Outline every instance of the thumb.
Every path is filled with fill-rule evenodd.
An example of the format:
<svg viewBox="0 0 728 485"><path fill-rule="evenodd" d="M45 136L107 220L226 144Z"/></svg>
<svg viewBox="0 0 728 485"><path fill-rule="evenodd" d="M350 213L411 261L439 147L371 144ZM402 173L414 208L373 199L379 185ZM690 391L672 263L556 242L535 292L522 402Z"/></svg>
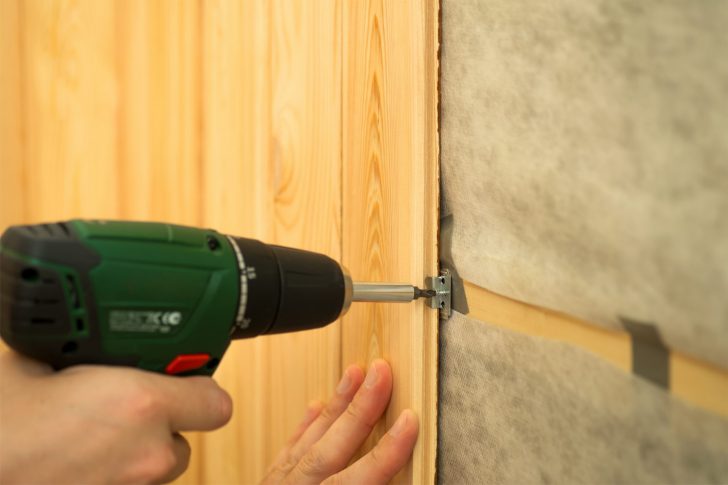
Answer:
<svg viewBox="0 0 728 485"><path fill-rule="evenodd" d="M149 373L148 378L159 393L162 403L161 403L167 414L171 430L175 432L180 431L209 431L223 426L231 419L233 404L230 395L224 390L210 377L175 377Z"/></svg>

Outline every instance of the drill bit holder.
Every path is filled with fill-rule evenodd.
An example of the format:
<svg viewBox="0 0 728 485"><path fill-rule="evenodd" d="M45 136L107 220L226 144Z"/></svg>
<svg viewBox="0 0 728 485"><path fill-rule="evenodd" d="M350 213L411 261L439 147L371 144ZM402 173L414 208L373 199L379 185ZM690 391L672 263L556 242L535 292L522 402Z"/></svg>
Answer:
<svg viewBox="0 0 728 485"><path fill-rule="evenodd" d="M373 282L351 282L349 274L345 270L346 294L344 308L347 310L351 301L368 302L410 302L419 298L425 298L427 306L439 310L441 318L446 319L450 316L451 308L451 276L448 270L443 270L439 276L426 277L425 282L425 290L409 284L397 284Z"/></svg>

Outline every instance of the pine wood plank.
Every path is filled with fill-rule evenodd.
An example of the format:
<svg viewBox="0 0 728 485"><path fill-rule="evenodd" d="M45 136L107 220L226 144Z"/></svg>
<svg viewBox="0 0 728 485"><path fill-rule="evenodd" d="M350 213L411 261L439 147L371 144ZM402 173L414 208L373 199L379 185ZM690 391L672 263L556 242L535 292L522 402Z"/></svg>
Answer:
<svg viewBox="0 0 728 485"><path fill-rule="evenodd" d="M128 218L196 225L201 224L201 66L201 33L199 4L192 2L153 2L135 0L116 3L115 17L117 32L115 58L119 80L118 84L119 98L118 107L119 133L117 146L120 193L120 216Z"/></svg>
<svg viewBox="0 0 728 485"><path fill-rule="evenodd" d="M18 2L16 34L21 38L12 44L20 52L16 68L8 71L22 80L14 120L23 136L2 171L22 175L22 185L3 178L3 193L18 192L20 214L2 223L57 220L75 217L112 218L152 218L191 224L199 223L197 212L199 191L193 190L199 179L194 145L200 143L195 110L199 103L194 79L199 71L194 50L199 43L195 38L195 3L176 4L162 10L163 4L130 3L128 11L109 1L100 2L88 0L80 2ZM145 90L166 98L167 103L151 104ZM125 177L129 169L152 180L143 191L143 177ZM145 140L137 150L125 150L134 143L136 134ZM161 131L155 134L147 122L150 117ZM193 461L190 484L198 482ZM147 61L160 72L150 72L147 65ZM157 92L148 87L157 82Z"/></svg>
<svg viewBox="0 0 728 485"><path fill-rule="evenodd" d="M323 251L337 258L340 252L340 12L336 3L322 3L318 12L312 12L299 3L292 17L284 4L277 5L278 59L274 68L268 43L273 31L267 3L220 2L202 4L208 15L200 15L197 3L136 2L103 3L106 24L83 25L59 39L72 46L79 41L112 49L99 56L94 50L88 56L118 76L113 94L117 117L101 127L119 139L106 145L110 152L97 161L91 153L75 153L79 158L65 159L63 150L37 162L36 167L51 170L55 189L43 185L52 213L35 205L27 221L78 216L81 204L89 217L124 217L209 225L226 231ZM259 477L311 397L326 397L340 371L338 330L335 326L323 332L238 344L221 370L222 382L236 395L237 419L226 430L228 440L211 436L203 453L202 438L192 434L193 456L191 468L178 482L185 483L208 481L252 482ZM96 12L88 5L76 6L56 2L30 5L30 29L18 29L34 48L58 41L52 37L65 18ZM52 119L53 110L37 104L25 108L33 121L42 120L42 130L32 127L31 137L68 145L70 128ZM113 182L101 177L80 202L60 194L67 182L78 187L81 171L92 170L95 162L119 178ZM57 65L39 84L57 91L66 87ZM97 122L93 110L73 113L73 123L84 128L94 128ZM27 54L29 65L43 60L38 48ZM272 70L278 85L272 96L270 86ZM9 167L22 175L21 160ZM100 213L94 210L106 204L115 208ZM271 141L275 141L276 159L271 158ZM270 111L275 110L276 126L272 128ZM209 36L200 40L200 29L205 27ZM62 173L74 162L74 173ZM205 50L203 74L200 50ZM29 187L23 184L22 194L30 194ZM86 57L78 61L88 70ZM203 173L199 161L206 161ZM302 359L285 360L292 355Z"/></svg>
<svg viewBox="0 0 728 485"><path fill-rule="evenodd" d="M0 151L2 158L0 165L0 231L10 225L24 222L26 218L25 183L25 172L22 165L23 155L21 105L23 81L21 77L21 40L19 0L0 2L0 66L5 66L0 87ZM0 341L0 352L7 350L4 342Z"/></svg>
<svg viewBox="0 0 728 485"><path fill-rule="evenodd" d="M31 221L62 219L69 216L110 217L116 216L118 205L118 187L116 183L116 114L117 105L115 67L113 62L114 46L113 3L84 0L76 2L49 2L41 0L19 2L22 94L21 102L22 138L22 164L25 175L24 196L28 203L24 214Z"/></svg>
<svg viewBox="0 0 728 485"><path fill-rule="evenodd" d="M436 243L438 191L437 174L437 2L411 0L398 2L344 3L343 152L344 167L343 230L343 258L355 279L375 281L400 281L420 284L437 270ZM377 426L366 448L381 436L403 409L412 408L420 417L420 435L411 462L394 480L398 483L432 483L434 479L436 432L437 313L420 302L409 304L355 304L342 322L342 362L359 361L363 366L376 357L383 357L391 363L396 386L385 419Z"/></svg>
<svg viewBox="0 0 728 485"><path fill-rule="evenodd" d="M230 234L267 239L271 232L270 223L273 215L272 188L268 173L270 125L268 56L269 52L268 27L268 9L265 1L240 2L227 0L218 0L202 3L202 46L203 72L202 76L203 186L202 210L204 224ZM226 428L204 435L202 483L253 483L263 474L265 465L261 442L266 433L262 417L266 411L267 398L266 379L262 372L265 348L260 339L232 343L214 377L234 398L234 415Z"/></svg>
<svg viewBox="0 0 728 485"><path fill-rule="evenodd" d="M199 225L199 190L192 190L199 179L199 160L195 157L200 141L200 134L197 126L199 99L197 75L200 67L197 53L199 30L189 21L197 14L194 3L176 5L164 10L160 3L136 2L117 3L116 17L117 25L116 59L119 78L119 181L123 194L120 198L120 216L127 219L168 221L182 224ZM190 466L177 483L199 483L201 437L194 433L185 433L192 448ZM192 60L191 64L180 63L180 57Z"/></svg>
<svg viewBox="0 0 728 485"><path fill-rule="evenodd" d="M271 240L276 243L324 253L338 261L341 255L341 69L340 9L338 1L322 0L278 0L270 2L271 157L269 164L274 193L274 215ZM271 463L299 421L307 403L314 399L328 399L340 376L340 330L338 321L325 328L308 332L265 337L269 393L267 432L269 436L266 460L267 466Z"/></svg>
<svg viewBox="0 0 728 485"><path fill-rule="evenodd" d="M119 102L118 107L118 137L117 152L119 157L118 176L118 183L127 188L133 188L134 197L120 197L119 206L120 216L129 219L151 220L155 202L151 178L152 152L151 144L159 142L152 135L150 125L153 111L151 85L151 58L163 46L152 42L152 30L157 27L152 10L152 4L144 0L130 0L125 2L117 2L115 14L116 34L116 67L118 75Z"/></svg>
<svg viewBox="0 0 728 485"><path fill-rule="evenodd" d="M217 2L204 4L204 142L205 224L233 233L326 253L338 260L340 253L340 168L340 13L337 2L322 1L313 6L303 1L266 3ZM224 429L206 436L204 480L209 483L253 483L260 479L312 398L325 398L334 387L340 371L338 323L325 329L301 334L259 338L251 342L234 342L215 378L234 395L236 413L232 423Z"/></svg>
<svg viewBox="0 0 728 485"><path fill-rule="evenodd" d="M344 260L357 278L417 282L435 270L436 192L436 53L437 6L432 2L409 0L400 2L276 1L147 2L142 0L20 1L0 1L0 60L5 67L0 88L0 225L82 216L152 219L215 227L228 232L321 251ZM436 330L433 312L417 305L355 305L345 323L322 331L235 343L216 377L235 397L236 413L232 423L219 433L192 437L193 463L179 483L251 483L258 480L310 399L328 396L344 362L366 363L378 355L389 359L395 369L396 391L385 421L374 434L379 435L403 407L412 407L420 414L422 434L411 465L398 481L433 482L436 427ZM625 369L630 367L629 339L572 319L491 294L470 300L475 317L512 327L524 321L523 332L568 340L590 349ZM728 372L679 353L671 353L671 392L690 402L728 417Z"/></svg>
<svg viewBox="0 0 728 485"><path fill-rule="evenodd" d="M155 220L197 226L201 225L201 161L200 156L201 134L200 120L201 88L201 37L199 4L192 2L151 2L139 0L125 1L115 3L114 17L116 28L114 59L118 80L118 141L117 145L119 205L118 217L133 220ZM202 436L196 433L184 433L192 448L190 467L175 483L199 483L202 476Z"/></svg>
<svg viewBox="0 0 728 485"><path fill-rule="evenodd" d="M12 224L22 222L25 217L26 206L24 189L25 175L22 164L22 134L21 101L23 90L23 81L21 75L21 53L20 6L17 0L0 1L0 66L4 66L0 88L0 152L2 159L0 163L0 179L2 186L0 190L0 229Z"/></svg>

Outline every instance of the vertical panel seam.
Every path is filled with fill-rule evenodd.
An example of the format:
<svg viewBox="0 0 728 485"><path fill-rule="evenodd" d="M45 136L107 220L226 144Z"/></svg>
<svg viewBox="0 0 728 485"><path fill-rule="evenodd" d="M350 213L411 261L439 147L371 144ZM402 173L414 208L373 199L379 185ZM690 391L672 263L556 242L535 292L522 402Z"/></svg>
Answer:
<svg viewBox="0 0 728 485"><path fill-rule="evenodd" d="M202 224L203 220L205 198L204 195L204 150L203 148L205 140L204 123L204 78L205 74L204 69L204 16L205 4L202 0L198 0L197 5L197 48L196 57L197 63L196 67L197 71L196 85L197 97L197 110L196 110L198 138L196 158L197 160L197 177L198 205L196 209L196 220L198 224Z"/></svg>
<svg viewBox="0 0 728 485"><path fill-rule="evenodd" d="M339 189L339 256L342 266L344 262L345 231L344 230L344 185L345 181L344 172L344 106L345 96L344 75L345 71L344 66L344 17L343 13L344 9L344 3L337 1L338 19L338 23L339 71L340 98L339 121L339 176L340 180ZM339 323L339 374L342 374L344 370L343 353L343 321L346 316L341 316Z"/></svg>
<svg viewBox="0 0 728 485"><path fill-rule="evenodd" d="M196 15L197 15L197 54L196 58L197 62L196 69L198 70L197 77L197 110L196 110L198 134L197 152L196 156L197 160L197 177L198 205L196 209L196 220L198 224L202 224L204 215L204 175L203 144L205 140L204 133L204 54L204 1L198 0ZM197 483L204 483L205 473L206 456L205 451L205 434L198 433L197 448L193 453L198 460L197 475Z"/></svg>
<svg viewBox="0 0 728 485"><path fill-rule="evenodd" d="M121 37L123 33L123 29L121 25L125 18L121 15L119 3L115 3L114 20L115 65L116 93L116 132L115 169L117 181L117 215L123 218L127 216L128 212L128 208L124 198L126 184L126 180L124 166L125 142L126 133L125 114L126 114L125 105L127 94L124 76L125 67L121 47Z"/></svg>
<svg viewBox="0 0 728 485"><path fill-rule="evenodd" d="M25 23L24 6L23 0L17 0L17 8L18 26L17 30L18 60L17 66L19 74L18 79L19 110L20 138L19 162L20 164L20 177L22 186L27 189L22 191L22 199L21 216L23 221L27 221L30 215L28 194L30 186L28 178L27 156L27 152L26 148L27 142L26 124L27 118L26 110L27 106L26 93L26 64L24 55L25 51L25 44L24 33L26 29Z"/></svg>

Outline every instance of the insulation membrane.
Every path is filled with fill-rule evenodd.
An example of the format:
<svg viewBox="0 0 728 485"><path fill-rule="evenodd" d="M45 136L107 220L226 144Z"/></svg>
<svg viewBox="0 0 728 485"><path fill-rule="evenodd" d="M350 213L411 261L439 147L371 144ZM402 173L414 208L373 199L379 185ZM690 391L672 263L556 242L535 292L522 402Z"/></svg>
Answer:
<svg viewBox="0 0 728 485"><path fill-rule="evenodd" d="M493 483L726 483L728 479L728 420L685 404L657 386L616 368L590 353L563 343L511 332L456 314L441 326L438 470L439 482L444 484Z"/></svg>

